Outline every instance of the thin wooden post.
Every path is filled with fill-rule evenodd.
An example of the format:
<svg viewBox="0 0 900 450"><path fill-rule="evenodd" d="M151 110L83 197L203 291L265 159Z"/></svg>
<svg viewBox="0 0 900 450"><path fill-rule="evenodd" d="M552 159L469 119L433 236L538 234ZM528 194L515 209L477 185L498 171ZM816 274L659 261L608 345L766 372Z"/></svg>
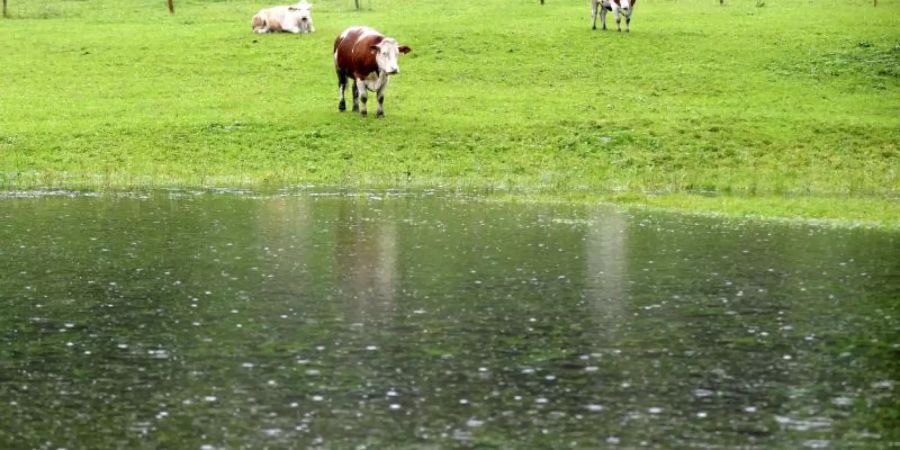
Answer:
<svg viewBox="0 0 900 450"><path fill-rule="evenodd" d="M174 0L167 0L167 3L170 14L174 14Z"/></svg>
<svg viewBox="0 0 900 450"><path fill-rule="evenodd" d="M360 10L360 5L359 0L354 0L355 2L355 4L356 10Z"/></svg>
<svg viewBox="0 0 900 450"><path fill-rule="evenodd" d="M7 0L3 0L3 9L2 14L3 12L3 17L8 17Z"/></svg>

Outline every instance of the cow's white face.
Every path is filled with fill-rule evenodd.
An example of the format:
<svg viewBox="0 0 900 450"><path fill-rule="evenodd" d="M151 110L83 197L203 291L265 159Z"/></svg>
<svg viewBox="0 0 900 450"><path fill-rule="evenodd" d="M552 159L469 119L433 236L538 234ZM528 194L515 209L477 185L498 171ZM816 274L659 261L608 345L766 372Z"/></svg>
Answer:
<svg viewBox="0 0 900 450"><path fill-rule="evenodd" d="M387 73L389 75L397 74L400 72L398 61L400 53L407 53L412 50L406 46L399 46L396 40L389 38L385 38L378 44L373 46L372 49L375 53L376 61L380 71Z"/></svg>
<svg viewBox="0 0 900 450"><path fill-rule="evenodd" d="M631 0L620 0L621 9L628 10L631 8Z"/></svg>
<svg viewBox="0 0 900 450"><path fill-rule="evenodd" d="M311 21L311 13L312 5L306 2L302 2L290 7L290 10L299 21Z"/></svg>

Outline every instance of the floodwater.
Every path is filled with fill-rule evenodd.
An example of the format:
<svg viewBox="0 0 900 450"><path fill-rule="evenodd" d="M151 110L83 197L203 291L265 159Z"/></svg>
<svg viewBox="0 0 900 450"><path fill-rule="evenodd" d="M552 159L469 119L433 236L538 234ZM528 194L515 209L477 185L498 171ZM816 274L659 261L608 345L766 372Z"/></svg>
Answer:
<svg viewBox="0 0 900 450"><path fill-rule="evenodd" d="M0 208L0 447L17 449L182 448L607 448L866 448L900 446L900 338L900 237L897 233L717 219L620 210L611 207L556 204L523 205L436 194L285 195L263 197L230 193L163 192L146 196L6 195Z"/></svg>

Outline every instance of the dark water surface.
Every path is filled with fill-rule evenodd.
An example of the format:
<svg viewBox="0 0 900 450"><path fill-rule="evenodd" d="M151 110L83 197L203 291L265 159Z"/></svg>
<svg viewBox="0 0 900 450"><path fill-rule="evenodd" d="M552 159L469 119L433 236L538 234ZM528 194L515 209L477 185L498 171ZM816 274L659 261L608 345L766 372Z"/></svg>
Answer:
<svg viewBox="0 0 900 450"><path fill-rule="evenodd" d="M617 447L866 448L900 446L900 236L896 233L722 220L571 205L522 205L432 196L282 196L258 198L219 194L164 193L145 196L0 198L0 448L406 448L590 448Z"/></svg>

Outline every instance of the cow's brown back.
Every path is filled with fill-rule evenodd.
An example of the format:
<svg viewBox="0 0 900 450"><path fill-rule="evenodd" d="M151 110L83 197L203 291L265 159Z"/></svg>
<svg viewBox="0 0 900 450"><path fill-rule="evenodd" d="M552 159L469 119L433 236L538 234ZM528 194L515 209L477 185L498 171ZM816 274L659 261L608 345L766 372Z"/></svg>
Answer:
<svg viewBox="0 0 900 450"><path fill-rule="evenodd" d="M364 79L371 73L378 71L375 53L371 51L371 47L381 42L385 38L381 34L369 28L361 27L354 27L348 29L337 38L334 45L336 70L358 79Z"/></svg>

